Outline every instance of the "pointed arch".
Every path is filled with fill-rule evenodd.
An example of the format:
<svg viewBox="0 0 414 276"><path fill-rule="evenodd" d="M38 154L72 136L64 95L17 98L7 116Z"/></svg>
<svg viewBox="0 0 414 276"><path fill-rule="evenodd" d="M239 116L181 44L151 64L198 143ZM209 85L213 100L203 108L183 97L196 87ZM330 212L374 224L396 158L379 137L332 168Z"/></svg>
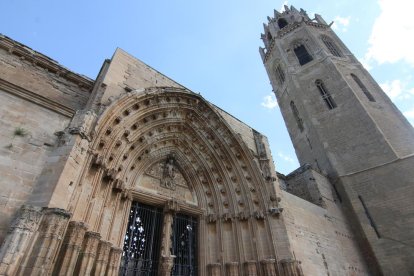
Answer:
<svg viewBox="0 0 414 276"><path fill-rule="evenodd" d="M342 51L340 49L334 41L329 37L325 35L322 35L321 38L322 41L331 54L337 57L343 57Z"/></svg>

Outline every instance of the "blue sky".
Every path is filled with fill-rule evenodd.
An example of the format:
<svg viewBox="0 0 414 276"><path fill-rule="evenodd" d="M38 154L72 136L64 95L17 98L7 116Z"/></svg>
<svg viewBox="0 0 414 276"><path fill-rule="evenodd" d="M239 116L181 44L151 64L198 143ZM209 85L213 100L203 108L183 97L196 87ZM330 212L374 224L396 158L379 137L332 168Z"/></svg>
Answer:
<svg viewBox="0 0 414 276"><path fill-rule="evenodd" d="M315 1L287 1L210 0L206 1L164 0L145 1L141 0L100 1L2 0L0 6L2 13L0 20L0 32L56 60L73 71L95 78L104 59L111 57L116 47L120 47L193 91L201 93L205 98L251 126L268 137L277 170L286 174L297 168L298 163L282 118L271 91L271 87L257 48L262 45L260 35L267 17L273 15L273 9L280 9L286 4L305 9L311 17L318 12L328 22L335 21L333 27L339 36L367 68L393 101L414 125L414 82L412 72L414 64L414 54L409 43L414 39L414 25L411 15L414 5L409 1L400 0L334 1L323 0Z"/></svg>

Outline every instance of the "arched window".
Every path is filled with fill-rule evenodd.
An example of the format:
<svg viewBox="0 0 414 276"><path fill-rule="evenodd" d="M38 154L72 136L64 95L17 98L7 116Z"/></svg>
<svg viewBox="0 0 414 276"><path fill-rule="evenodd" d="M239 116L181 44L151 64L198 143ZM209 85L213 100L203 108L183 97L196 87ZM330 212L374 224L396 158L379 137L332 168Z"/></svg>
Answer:
<svg viewBox="0 0 414 276"><path fill-rule="evenodd" d="M294 46L294 50L295 54L297 57L300 65L303 65L313 60L312 56L310 55L304 45L300 44L298 44Z"/></svg>
<svg viewBox="0 0 414 276"><path fill-rule="evenodd" d="M283 18L280 18L278 21L278 25L280 29L281 29L288 25L287 21Z"/></svg>
<svg viewBox="0 0 414 276"><path fill-rule="evenodd" d="M339 57L341 57L343 56L341 51L340 50L330 37L326 36L322 36L322 40L325 45L328 49L332 55Z"/></svg>
<svg viewBox="0 0 414 276"><path fill-rule="evenodd" d="M302 133L304 129L303 123L303 120L300 118L299 113L293 101L291 101L290 104L291 110L297 123L298 127L299 128Z"/></svg>
<svg viewBox="0 0 414 276"><path fill-rule="evenodd" d="M356 75L352 74L351 75L351 76L353 79L358 85L365 95L371 102L375 102L375 100L373 96L372 95L361 81Z"/></svg>
<svg viewBox="0 0 414 276"><path fill-rule="evenodd" d="M275 71L277 79L279 84L282 85L285 81L285 75L283 70L280 65L281 64L277 65L277 66Z"/></svg>
<svg viewBox="0 0 414 276"><path fill-rule="evenodd" d="M331 109L336 108L337 106L330 94L326 88L324 84L321 80L316 80L315 83L322 97L322 98L330 110Z"/></svg>

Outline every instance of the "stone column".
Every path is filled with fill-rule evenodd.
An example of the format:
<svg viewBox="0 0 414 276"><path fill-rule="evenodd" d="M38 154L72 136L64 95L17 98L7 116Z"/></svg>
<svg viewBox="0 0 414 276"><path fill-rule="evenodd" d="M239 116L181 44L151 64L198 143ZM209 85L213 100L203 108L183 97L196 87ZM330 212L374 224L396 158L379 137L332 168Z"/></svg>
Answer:
<svg viewBox="0 0 414 276"><path fill-rule="evenodd" d="M238 276L239 274L239 263L237 262L229 262L227 263L226 264L226 276Z"/></svg>
<svg viewBox="0 0 414 276"><path fill-rule="evenodd" d="M280 261L280 262L284 276L303 276L303 274L300 264L297 260L291 259L284 259Z"/></svg>
<svg viewBox="0 0 414 276"><path fill-rule="evenodd" d="M219 263L213 263L208 265L208 275L211 276L221 276L221 264Z"/></svg>
<svg viewBox="0 0 414 276"><path fill-rule="evenodd" d="M121 249L123 248L113 247L112 247L110 251L109 258L108 266L107 271L107 276L117 276L119 273L119 266L123 250Z"/></svg>
<svg viewBox="0 0 414 276"><path fill-rule="evenodd" d="M265 276L276 276L277 274L276 275L275 263L275 259L265 259L267 260L262 260L261 263L263 274Z"/></svg>
<svg viewBox="0 0 414 276"><path fill-rule="evenodd" d="M169 255L171 256L161 256L160 264L159 273L160 276L169 276L171 275L171 271L173 267L174 263L175 256L173 255Z"/></svg>
<svg viewBox="0 0 414 276"><path fill-rule="evenodd" d="M34 244L24 271L23 275L48 275L52 273L53 261L62 240L71 214L65 210L57 208L48 208L43 210L43 217L38 230L38 236Z"/></svg>
<svg viewBox="0 0 414 276"><path fill-rule="evenodd" d="M0 275L15 275L15 274L28 250L29 245L34 233L38 227L42 216L41 207L27 206L23 205L19 211L16 218L13 222L0 250Z"/></svg>
<svg viewBox="0 0 414 276"><path fill-rule="evenodd" d="M245 273L246 276L257 276L257 265L256 261L250 260L252 261L247 261L244 263Z"/></svg>
<svg viewBox="0 0 414 276"><path fill-rule="evenodd" d="M107 268L108 260L112 244L110 242L104 241L100 241L98 249L98 253L95 264L95 268L93 274L96 276L104 276Z"/></svg>
<svg viewBox="0 0 414 276"><path fill-rule="evenodd" d="M167 276L171 275L171 271L173 267L174 261L175 256L171 254L172 240L171 241L172 232L173 218L173 214L179 210L178 203L173 200L167 202L164 208L164 213L162 233L161 248L161 253L159 269L159 276Z"/></svg>
<svg viewBox="0 0 414 276"><path fill-rule="evenodd" d="M76 264L82 244L87 227L83 222L71 221L66 232L66 236L64 240L59 258L60 259L55 266L55 274L60 275L72 275L75 269Z"/></svg>
<svg viewBox="0 0 414 276"><path fill-rule="evenodd" d="M85 238L83 244L81 253L80 253L78 262L75 273L77 275L88 275L91 273L97 253L99 241L100 241L101 237L99 233L95 232L88 231L87 233L86 231Z"/></svg>

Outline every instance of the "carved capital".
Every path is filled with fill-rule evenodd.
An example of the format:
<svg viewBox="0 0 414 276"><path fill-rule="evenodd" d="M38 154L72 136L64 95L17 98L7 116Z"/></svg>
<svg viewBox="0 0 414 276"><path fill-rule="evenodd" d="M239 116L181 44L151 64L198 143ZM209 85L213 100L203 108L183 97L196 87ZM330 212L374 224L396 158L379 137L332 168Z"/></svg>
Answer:
<svg viewBox="0 0 414 276"><path fill-rule="evenodd" d="M215 214L208 214L206 218L207 222L210 223L215 223L217 220L217 218Z"/></svg>
<svg viewBox="0 0 414 276"><path fill-rule="evenodd" d="M42 208L28 205L23 205L20 209L18 214L14 221L13 222L9 231L9 232L13 232L15 228L16 229L26 230L32 232L36 230L40 222L42 215Z"/></svg>
<svg viewBox="0 0 414 276"><path fill-rule="evenodd" d="M261 210L256 210L254 213L254 217L259 220L259 219L261 220L265 218L265 215L263 211Z"/></svg>
<svg viewBox="0 0 414 276"><path fill-rule="evenodd" d="M303 276L303 273L299 261L292 259L282 259L280 262L283 271L283 275L290 276Z"/></svg>
<svg viewBox="0 0 414 276"><path fill-rule="evenodd" d="M275 259L264 259L266 260L261 260L261 264L263 273L264 276L276 276Z"/></svg>
<svg viewBox="0 0 414 276"><path fill-rule="evenodd" d="M112 187L113 191L117 193L121 192L125 190L125 185L124 181L119 179L115 179L113 182Z"/></svg>
<svg viewBox="0 0 414 276"><path fill-rule="evenodd" d="M178 212L180 209L179 205L177 200L173 199L168 201L167 201L164 207L164 212Z"/></svg>

